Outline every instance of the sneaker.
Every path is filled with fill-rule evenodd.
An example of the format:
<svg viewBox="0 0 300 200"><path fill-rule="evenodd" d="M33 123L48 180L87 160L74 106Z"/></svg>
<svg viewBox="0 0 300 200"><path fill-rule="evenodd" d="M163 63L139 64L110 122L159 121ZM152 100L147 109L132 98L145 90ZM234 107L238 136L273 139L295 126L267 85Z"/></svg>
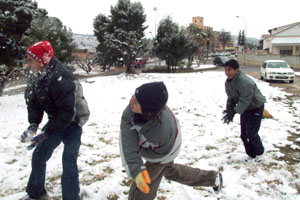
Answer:
<svg viewBox="0 0 300 200"><path fill-rule="evenodd" d="M261 162L262 160L262 156L261 155L257 155L254 160L256 161L254 162Z"/></svg>
<svg viewBox="0 0 300 200"><path fill-rule="evenodd" d="M214 184L215 186L213 188L214 191L217 195L221 190L223 185L223 181L222 174L219 172L216 177L215 184Z"/></svg>

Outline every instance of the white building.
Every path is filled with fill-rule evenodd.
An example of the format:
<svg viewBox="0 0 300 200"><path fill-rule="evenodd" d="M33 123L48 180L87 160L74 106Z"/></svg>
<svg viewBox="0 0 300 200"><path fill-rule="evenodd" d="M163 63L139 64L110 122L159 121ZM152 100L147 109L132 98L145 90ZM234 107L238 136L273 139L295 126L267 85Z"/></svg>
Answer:
<svg viewBox="0 0 300 200"><path fill-rule="evenodd" d="M269 37L265 38L263 41L263 49L271 54L290 55L300 55L300 22L296 22L296 23L274 28L267 31L270 33Z"/></svg>

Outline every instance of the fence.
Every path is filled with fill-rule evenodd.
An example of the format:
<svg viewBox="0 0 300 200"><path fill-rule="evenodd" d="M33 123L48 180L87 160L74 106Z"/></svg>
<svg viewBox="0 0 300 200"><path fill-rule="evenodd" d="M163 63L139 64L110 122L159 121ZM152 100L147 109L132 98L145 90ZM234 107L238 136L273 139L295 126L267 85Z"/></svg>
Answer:
<svg viewBox="0 0 300 200"><path fill-rule="evenodd" d="M237 59L240 64L242 65L261 66L265 60L282 60L286 61L289 65L289 66L294 68L295 69L300 69L300 56L295 56L279 55L263 54L259 54L252 52L249 52L245 53L238 53Z"/></svg>

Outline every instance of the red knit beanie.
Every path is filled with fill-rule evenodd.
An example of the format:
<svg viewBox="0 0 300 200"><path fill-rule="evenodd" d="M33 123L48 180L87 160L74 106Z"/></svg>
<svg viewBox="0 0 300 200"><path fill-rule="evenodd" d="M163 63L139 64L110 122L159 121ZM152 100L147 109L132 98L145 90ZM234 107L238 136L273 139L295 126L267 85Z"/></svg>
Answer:
<svg viewBox="0 0 300 200"><path fill-rule="evenodd" d="M52 59L54 55L52 47L50 43L51 42L45 41L40 41L30 46L27 51L27 54L32 57L44 66L48 64L51 59Z"/></svg>

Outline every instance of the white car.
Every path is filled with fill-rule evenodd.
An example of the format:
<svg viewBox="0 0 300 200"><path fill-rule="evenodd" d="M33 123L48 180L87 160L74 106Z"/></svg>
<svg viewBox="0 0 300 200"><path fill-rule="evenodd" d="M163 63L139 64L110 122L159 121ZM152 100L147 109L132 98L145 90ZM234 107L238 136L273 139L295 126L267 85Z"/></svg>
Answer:
<svg viewBox="0 0 300 200"><path fill-rule="evenodd" d="M291 83L293 83L295 78L295 74L293 69L291 69L287 63L285 61L281 60L266 60L263 64L260 69L260 76L261 80L269 81L274 80L284 81L288 81Z"/></svg>

